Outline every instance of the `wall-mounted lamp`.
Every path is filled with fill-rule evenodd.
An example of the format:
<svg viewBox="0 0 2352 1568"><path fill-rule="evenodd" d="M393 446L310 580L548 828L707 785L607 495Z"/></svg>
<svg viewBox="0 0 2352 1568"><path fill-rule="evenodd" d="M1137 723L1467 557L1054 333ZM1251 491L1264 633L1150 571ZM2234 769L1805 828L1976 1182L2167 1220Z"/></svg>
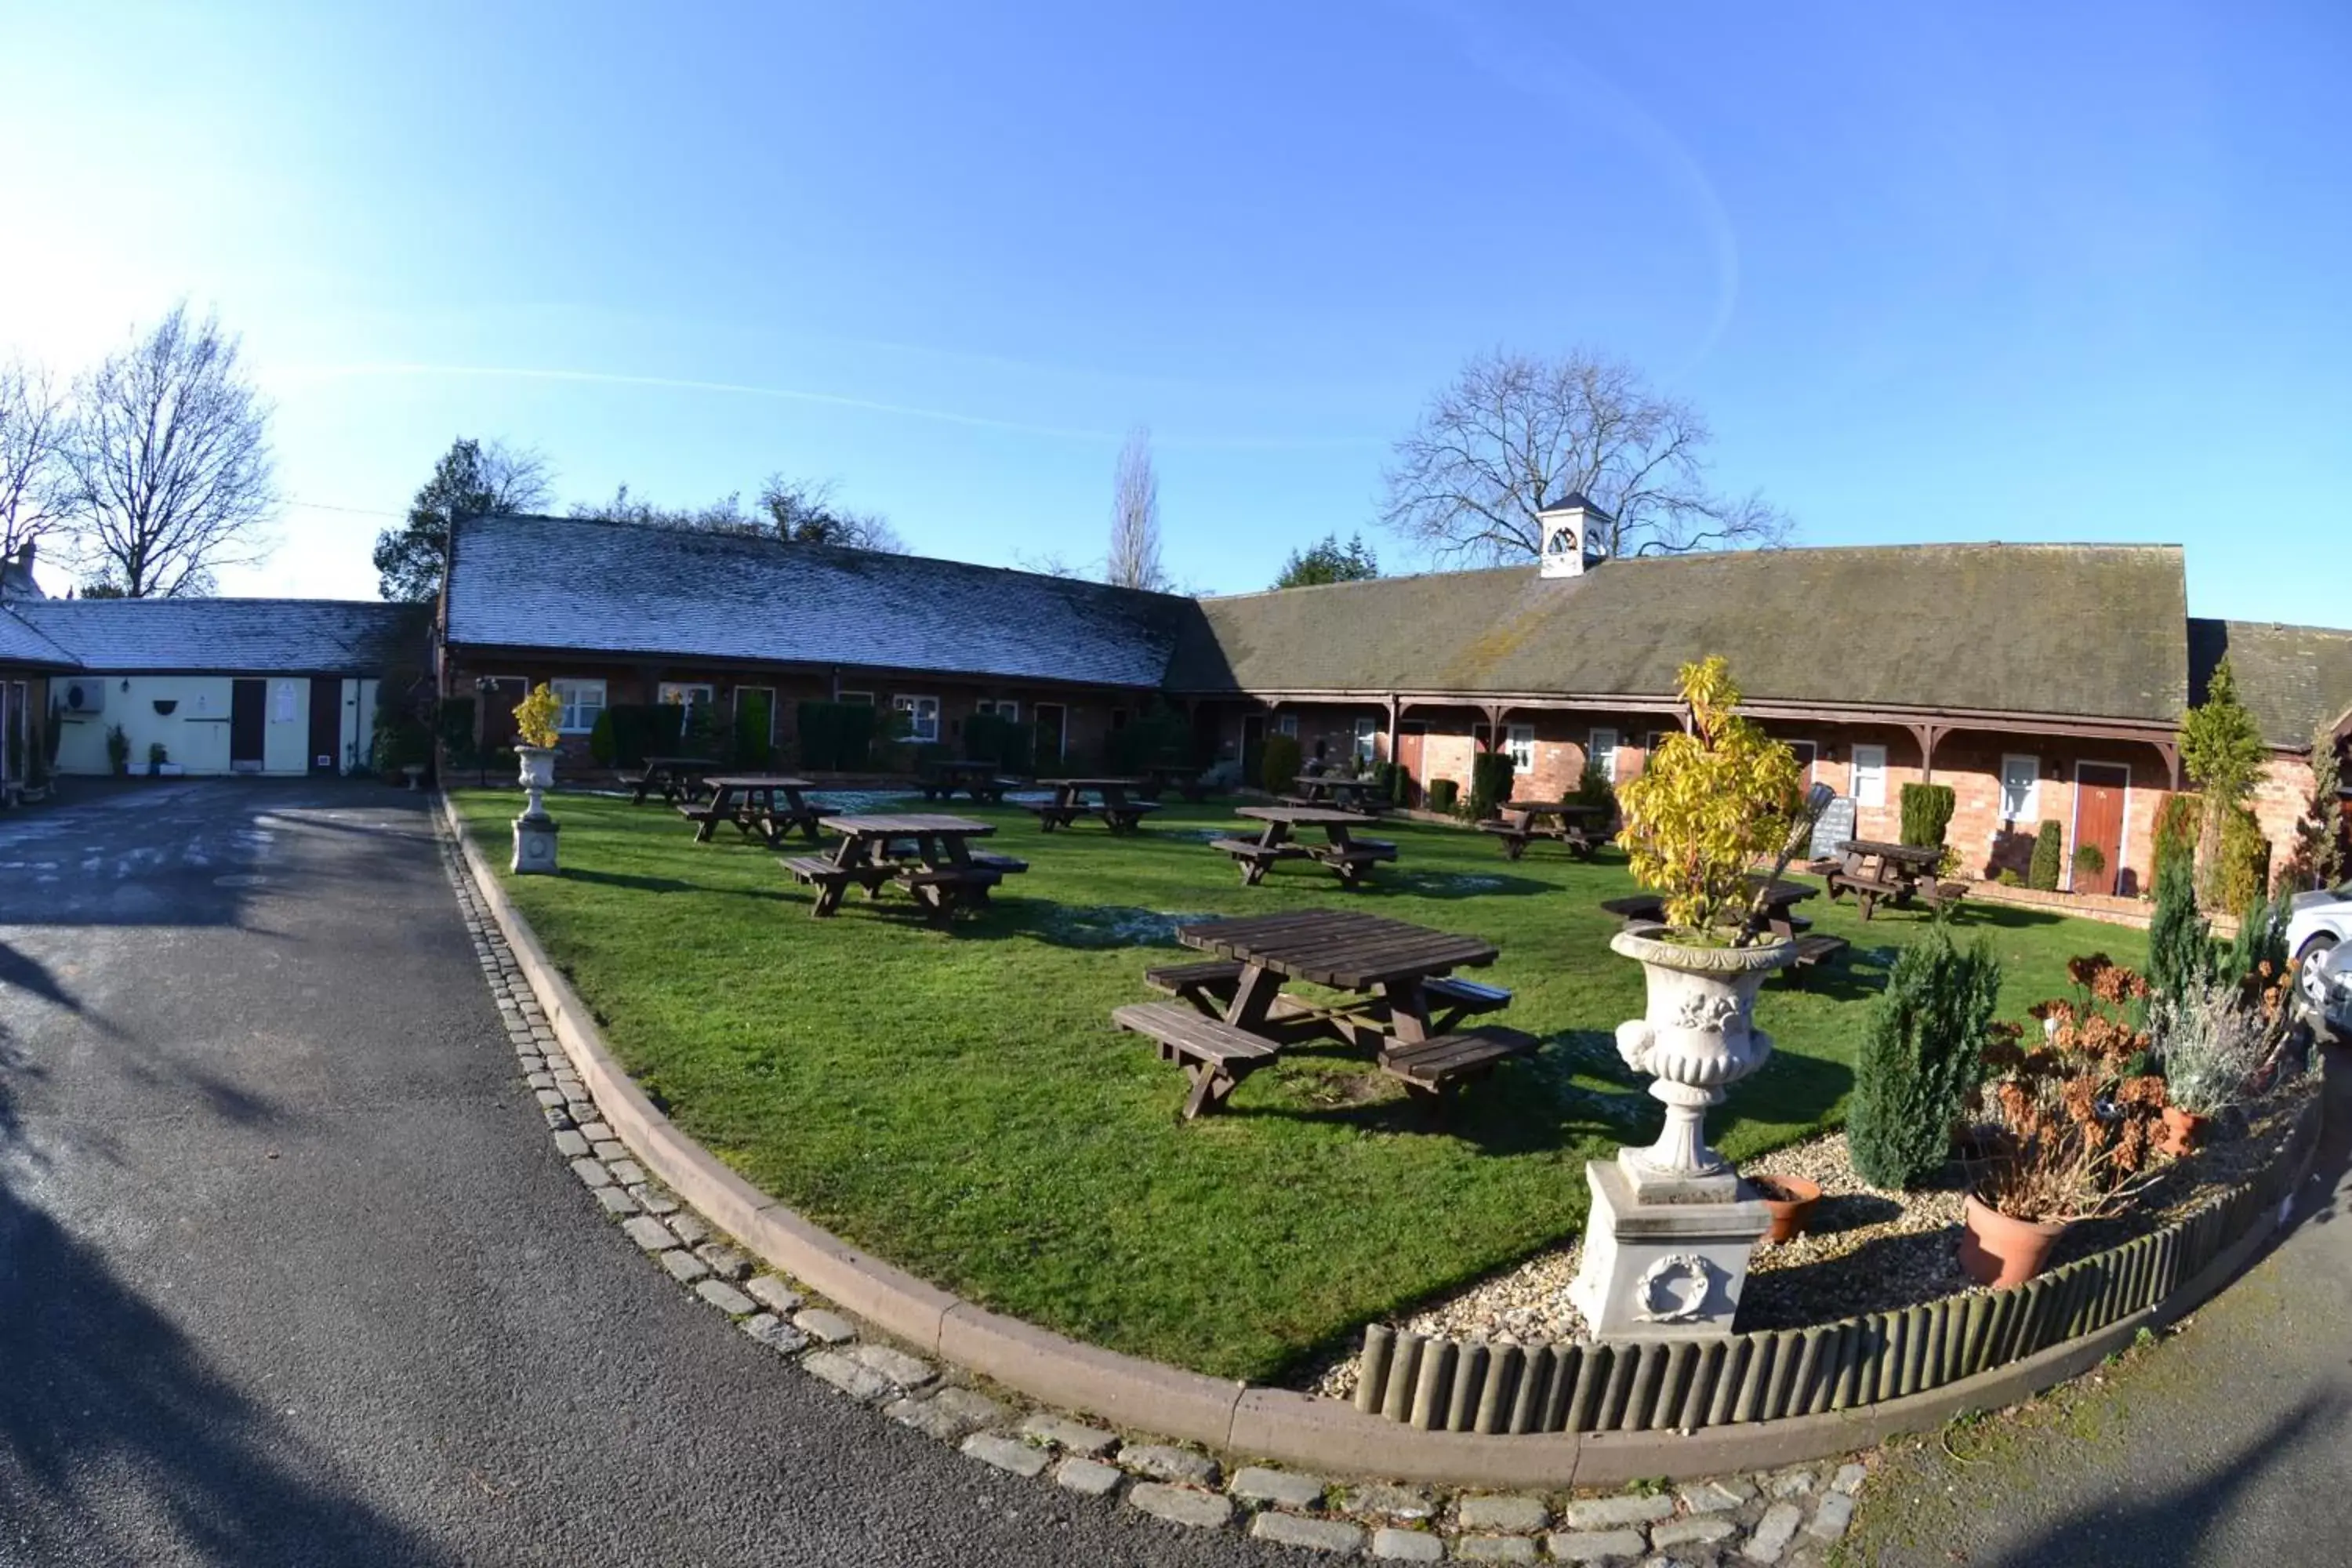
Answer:
<svg viewBox="0 0 2352 1568"><path fill-rule="evenodd" d="M126 677L121 683L120 689L126 694L129 691L131 683Z"/></svg>

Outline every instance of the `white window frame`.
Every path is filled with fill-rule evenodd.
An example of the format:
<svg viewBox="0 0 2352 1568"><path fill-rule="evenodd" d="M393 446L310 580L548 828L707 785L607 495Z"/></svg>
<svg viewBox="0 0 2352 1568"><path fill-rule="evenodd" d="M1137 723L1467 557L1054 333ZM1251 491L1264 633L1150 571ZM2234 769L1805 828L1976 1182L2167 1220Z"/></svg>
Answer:
<svg viewBox="0 0 2352 1568"><path fill-rule="evenodd" d="M1515 772L1521 776L1531 774L1535 766L1535 726L1531 723L1515 723L1506 726L1505 750L1513 761Z"/></svg>
<svg viewBox="0 0 2352 1568"><path fill-rule="evenodd" d="M921 694L894 694L891 700L892 710L908 714L908 739L919 743L938 743L941 735L941 702L940 697ZM922 704L929 704L929 732L925 731Z"/></svg>
<svg viewBox="0 0 2352 1568"><path fill-rule="evenodd" d="M1375 716L1362 715L1354 720L1353 731L1353 755L1359 763L1368 764L1376 763L1380 721Z"/></svg>
<svg viewBox="0 0 2352 1568"><path fill-rule="evenodd" d="M1884 808L1886 804L1887 747L1883 744L1860 743L1852 747L1851 792L1858 807ZM1866 768L1875 789L1875 799L1864 793L1864 783L1865 773L1864 753L1874 753L1876 761Z"/></svg>
<svg viewBox="0 0 2352 1568"><path fill-rule="evenodd" d="M716 686L708 682L659 682L656 688L656 704L680 706L690 710L696 707L715 705Z"/></svg>
<svg viewBox="0 0 2352 1568"><path fill-rule="evenodd" d="M592 732L596 720L607 707L607 682L601 679L551 679L547 684L561 704L558 729L560 734L587 734ZM593 704L583 704L582 700L593 689Z"/></svg>
<svg viewBox="0 0 2352 1568"><path fill-rule="evenodd" d="M870 690L845 690L836 692L835 702L841 704L874 706L875 698Z"/></svg>
<svg viewBox="0 0 2352 1568"><path fill-rule="evenodd" d="M1618 781L1618 753L1622 744L1622 731L1611 727L1596 727L1590 731L1587 737L1586 758L1588 766L1599 761L1604 778L1613 784Z"/></svg>
<svg viewBox="0 0 2352 1568"><path fill-rule="evenodd" d="M1999 781L2000 819L2006 823L2038 822L2041 815L2039 799L2040 764L2038 754L2006 753L2001 756ZM2019 807L2013 811L2010 809L2011 794L2011 774L2012 764L2021 764L2028 776Z"/></svg>
<svg viewBox="0 0 2352 1568"><path fill-rule="evenodd" d="M1019 722L1020 704L1017 700L994 700L982 699L975 703L975 715L991 715L1002 718L1010 722Z"/></svg>
<svg viewBox="0 0 2352 1568"><path fill-rule="evenodd" d="M1285 713L1275 716L1275 731L1297 740L1299 733L1299 718L1296 713Z"/></svg>

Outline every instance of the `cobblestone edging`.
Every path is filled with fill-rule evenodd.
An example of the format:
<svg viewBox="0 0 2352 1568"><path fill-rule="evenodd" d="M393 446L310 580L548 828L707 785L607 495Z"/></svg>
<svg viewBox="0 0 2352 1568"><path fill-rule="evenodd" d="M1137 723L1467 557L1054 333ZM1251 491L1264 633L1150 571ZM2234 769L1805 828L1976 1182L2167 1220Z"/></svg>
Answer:
<svg viewBox="0 0 2352 1568"><path fill-rule="evenodd" d="M1711 1568L1728 1561L1817 1568L1845 1529L1865 1471L1859 1462L1802 1467L1600 1498L1556 1492L1496 1493L1337 1481L1287 1468L1227 1464L1218 1456L1045 1410L890 1342L798 1281L759 1268L745 1250L654 1178L618 1139L574 1069L444 821L436 823L440 850L481 970L557 1157L567 1164L587 1196L647 1259L749 1337L849 1398L1002 1471L1089 1497L1112 1500L1180 1527L1244 1530L1255 1539L1327 1554L1400 1561L1625 1563Z"/></svg>
<svg viewBox="0 0 2352 1568"><path fill-rule="evenodd" d="M997 1468L1126 1504L1178 1525L1246 1528L1254 1536L1302 1548L1406 1560L1641 1562L1644 1568L1813 1562L1843 1535L1863 1471L1850 1456L1894 1434L1929 1429L1960 1412L2000 1407L2083 1371L2142 1329L2195 1306L2243 1267L2272 1226L2258 1224L2167 1303L2016 1363L1928 1393L1832 1413L1716 1429L1508 1435L1410 1430L1337 1401L1218 1381L1123 1356L987 1312L851 1248L741 1181L645 1102L543 952L444 795L436 832L482 967L556 1147L596 1204L671 1276L754 1338L848 1395ZM1415 1477L1436 1487L1347 1483L1244 1461L1269 1457L1312 1471ZM1185 1447L1132 1431L1150 1423L1190 1440ZM1592 1496L1593 1488L1634 1482L1632 1495ZM656 1173L694 1194L698 1214ZM822 1281L835 1305L791 1271ZM1098 1413L1074 1420L1055 1405Z"/></svg>

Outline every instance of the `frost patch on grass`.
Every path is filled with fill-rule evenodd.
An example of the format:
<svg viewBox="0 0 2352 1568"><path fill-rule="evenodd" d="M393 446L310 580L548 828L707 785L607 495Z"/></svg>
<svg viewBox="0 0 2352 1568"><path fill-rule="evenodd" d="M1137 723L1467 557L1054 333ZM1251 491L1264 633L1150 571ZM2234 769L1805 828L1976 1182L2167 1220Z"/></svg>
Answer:
<svg viewBox="0 0 2352 1568"><path fill-rule="evenodd" d="M1506 886L1506 878L1484 874L1413 871L1405 873L1402 879L1416 889L1435 892L1475 893L1498 890Z"/></svg>
<svg viewBox="0 0 2352 1568"><path fill-rule="evenodd" d="M908 805L920 797L917 795L902 791L809 791L805 797L814 807L827 815L855 815L877 812ZM935 803L921 809L945 813L949 808Z"/></svg>
<svg viewBox="0 0 2352 1568"><path fill-rule="evenodd" d="M1131 906L1053 906L1039 921L1053 940L1073 946L1103 948L1146 945L1173 945L1177 927L1216 918L1207 913L1164 912Z"/></svg>

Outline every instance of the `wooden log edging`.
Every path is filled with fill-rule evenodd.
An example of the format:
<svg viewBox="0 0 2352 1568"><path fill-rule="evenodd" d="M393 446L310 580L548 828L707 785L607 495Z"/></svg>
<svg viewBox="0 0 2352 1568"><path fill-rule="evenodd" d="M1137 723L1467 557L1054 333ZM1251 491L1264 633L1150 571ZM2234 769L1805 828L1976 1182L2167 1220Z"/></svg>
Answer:
<svg viewBox="0 0 2352 1568"><path fill-rule="evenodd" d="M1685 1391L1685 1408L1704 1405L1710 1418L1702 1428L1626 1426L1641 1361L1607 1346L1550 1346L1521 1353L1509 1398L1497 1391L1494 1431L1425 1429L1408 1424L1426 1341L1392 1335L1381 1412L1368 1413L1345 1401L1221 1380L1086 1344L976 1306L856 1249L752 1186L669 1121L612 1057L593 1016L544 952L446 792L439 805L461 858L566 1055L616 1134L648 1171L760 1258L911 1345L1041 1403L1100 1417L1112 1425L1321 1473L1490 1489L1612 1488L1643 1479L1693 1479L1847 1454L1900 1433L1930 1429L1962 1410L1998 1408L2079 1373L2144 1327L2170 1321L2217 1292L2250 1260L2280 1216L2279 1202L2252 1205L2252 1225L2200 1271L2189 1266L2189 1222L2161 1233L2154 1261L2158 1303L2077 1339L2016 1360L2019 1291L1962 1300L1987 1303L1963 1323L1962 1342L2000 1345L1990 1369L1887 1402L1853 1405L1863 1338L1853 1323L1759 1337L1713 1360L1712 1400ZM2302 1152L2264 1174L2278 1199L2299 1184L2317 1147L2317 1100L2288 1143Z"/></svg>
<svg viewBox="0 0 2352 1568"><path fill-rule="evenodd" d="M1900 1310L1865 1314L1826 1324L1697 1341L1627 1341L1497 1348L1375 1325L1365 1332L1354 1403L1357 1410L1428 1431L1525 1434L1675 1431L1761 1424L1852 1410L1922 1394L2025 1361L2157 1309L2257 1226L2266 1230L2309 1162L2320 1131L2321 1098L2314 1094L2300 1111L2277 1155L2259 1173L2169 1226L2057 1268L2012 1291L1965 1293ZM1399 1375L1416 1379L1410 1400L1391 1397Z"/></svg>

